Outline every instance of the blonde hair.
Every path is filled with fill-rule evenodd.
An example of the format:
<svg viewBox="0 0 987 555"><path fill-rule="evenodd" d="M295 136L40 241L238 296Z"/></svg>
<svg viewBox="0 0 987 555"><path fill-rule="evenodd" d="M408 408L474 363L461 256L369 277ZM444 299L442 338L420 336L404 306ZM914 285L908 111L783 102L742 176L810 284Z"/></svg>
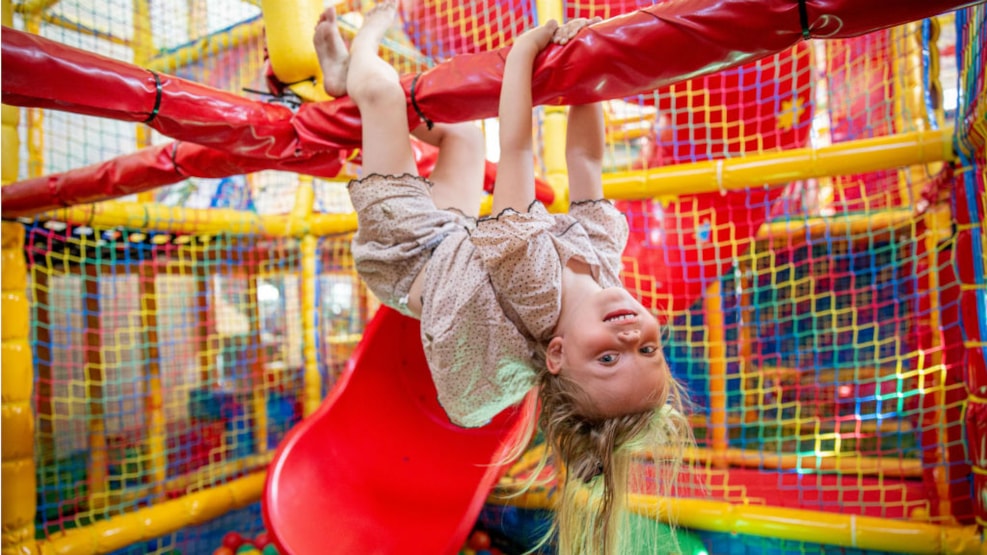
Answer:
<svg viewBox="0 0 987 555"><path fill-rule="evenodd" d="M627 503L632 464L645 456L655 462L658 493L668 495L674 488L685 448L695 442L683 408L687 400L685 392L666 369L668 386L666 399L650 410L611 417L591 416L589 397L583 389L565 376L551 373L540 363L537 382L537 398L529 396L528 424L529 437L538 427L542 431L547 448L532 477L523 487L531 487L542 470L552 462L558 487L553 526L543 540L542 546L555 534L559 553L569 555L612 555L627 551L620 546L621 529L628 524ZM517 455L526 445L518 445L514 451ZM535 401L540 405L540 411L533 408Z"/></svg>

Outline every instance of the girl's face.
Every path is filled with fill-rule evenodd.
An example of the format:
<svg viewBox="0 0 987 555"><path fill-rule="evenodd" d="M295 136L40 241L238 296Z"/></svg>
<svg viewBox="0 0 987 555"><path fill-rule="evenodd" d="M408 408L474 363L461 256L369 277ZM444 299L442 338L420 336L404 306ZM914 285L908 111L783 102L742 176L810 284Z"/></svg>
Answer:
<svg viewBox="0 0 987 555"><path fill-rule="evenodd" d="M623 288L611 288L602 290L586 299L578 308L579 313L571 321L579 323L563 330L549 342L547 361L549 371L554 374L563 374L578 384L586 392L594 406L587 409L596 416L607 417L644 411L664 403L667 390L668 369L660 346L660 327L654 316Z"/></svg>

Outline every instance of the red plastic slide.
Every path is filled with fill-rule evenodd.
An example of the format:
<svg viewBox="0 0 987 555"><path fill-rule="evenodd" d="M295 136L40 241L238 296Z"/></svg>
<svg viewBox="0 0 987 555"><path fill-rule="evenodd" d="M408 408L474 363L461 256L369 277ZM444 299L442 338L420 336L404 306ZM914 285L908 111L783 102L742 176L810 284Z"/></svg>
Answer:
<svg viewBox="0 0 987 555"><path fill-rule="evenodd" d="M452 425L438 401L421 346L418 322L383 307L369 325L342 378L318 410L292 430L282 444L270 468L262 504L265 522L282 553L297 554L456 553L463 545L488 494L506 468L491 462L501 459L504 440L513 436L521 421L519 410L508 409L483 428L465 429Z"/></svg>

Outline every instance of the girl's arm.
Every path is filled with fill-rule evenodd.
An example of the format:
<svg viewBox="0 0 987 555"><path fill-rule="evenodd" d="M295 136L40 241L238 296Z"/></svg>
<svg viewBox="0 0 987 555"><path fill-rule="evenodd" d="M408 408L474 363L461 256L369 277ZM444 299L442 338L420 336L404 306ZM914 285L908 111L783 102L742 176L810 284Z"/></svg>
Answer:
<svg viewBox="0 0 987 555"><path fill-rule="evenodd" d="M525 33L518 38L510 50L506 59L499 103L500 137L500 160L494 186L492 213L498 214L505 209L511 208L520 212L526 211L535 199L532 135L532 105L531 84L532 68L535 57L551 40L557 24L553 19L546 24Z"/></svg>
<svg viewBox="0 0 987 555"><path fill-rule="evenodd" d="M605 146L605 134L603 113L600 103L571 106L568 117L566 144L566 159L569 184L570 202L603 199L602 169Z"/></svg>

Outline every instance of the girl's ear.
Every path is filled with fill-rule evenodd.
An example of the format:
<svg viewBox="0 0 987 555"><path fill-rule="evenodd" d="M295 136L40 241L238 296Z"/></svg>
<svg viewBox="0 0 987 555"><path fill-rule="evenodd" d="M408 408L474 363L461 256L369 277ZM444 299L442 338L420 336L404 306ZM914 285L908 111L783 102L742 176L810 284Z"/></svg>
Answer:
<svg viewBox="0 0 987 555"><path fill-rule="evenodd" d="M556 336L551 339L546 350L546 365L548 372L554 375L558 375L562 368L562 345L563 341L561 337Z"/></svg>

